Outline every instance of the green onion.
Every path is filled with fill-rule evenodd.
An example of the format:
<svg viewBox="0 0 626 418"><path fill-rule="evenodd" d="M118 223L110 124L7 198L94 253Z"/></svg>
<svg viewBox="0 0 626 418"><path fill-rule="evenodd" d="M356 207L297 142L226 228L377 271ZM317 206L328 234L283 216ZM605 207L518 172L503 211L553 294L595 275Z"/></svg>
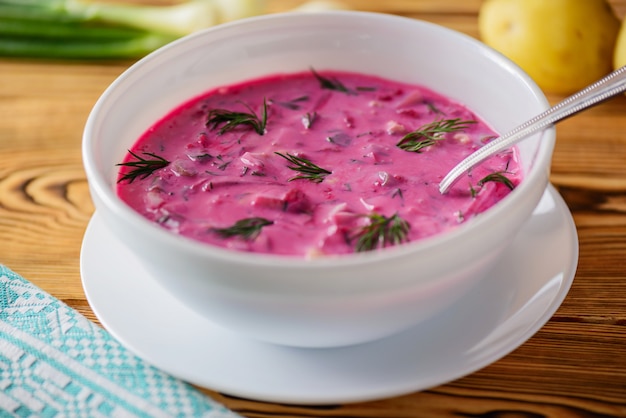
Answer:
<svg viewBox="0 0 626 418"><path fill-rule="evenodd" d="M12 36L13 39L24 37L24 39L41 38L41 41L46 41L50 42L56 39L72 39L80 30L82 40L92 39L97 40L118 40L131 39L145 34L145 32L134 29L122 27L106 27L91 25L87 26L73 21L38 21L34 25L32 20L20 18L10 18L0 15L0 36Z"/></svg>
<svg viewBox="0 0 626 418"><path fill-rule="evenodd" d="M189 0L172 6L151 6L132 4L117 4L94 1L74 0L0 0L0 56L69 58L76 59L113 58L128 58L139 57L182 36L225 21L260 14L260 2L253 0Z"/></svg>
<svg viewBox="0 0 626 418"><path fill-rule="evenodd" d="M138 58L180 37L217 24L264 13L263 0L187 0L170 6L154 6L135 4L108 3L104 0L0 0L0 56L44 58L94 59ZM339 8L341 4L331 4L320 8Z"/></svg>

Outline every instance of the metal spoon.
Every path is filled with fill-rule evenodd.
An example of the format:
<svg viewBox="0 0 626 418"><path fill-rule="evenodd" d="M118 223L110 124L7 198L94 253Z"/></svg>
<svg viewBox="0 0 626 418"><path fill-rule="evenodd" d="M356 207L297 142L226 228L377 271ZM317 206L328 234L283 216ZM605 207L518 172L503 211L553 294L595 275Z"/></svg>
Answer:
<svg viewBox="0 0 626 418"><path fill-rule="evenodd" d="M440 194L445 194L461 175L489 157L506 149L525 138L583 110L590 108L626 90L626 66L624 66L591 85L569 97L542 113L505 134L490 142L467 157L449 171L439 185Z"/></svg>

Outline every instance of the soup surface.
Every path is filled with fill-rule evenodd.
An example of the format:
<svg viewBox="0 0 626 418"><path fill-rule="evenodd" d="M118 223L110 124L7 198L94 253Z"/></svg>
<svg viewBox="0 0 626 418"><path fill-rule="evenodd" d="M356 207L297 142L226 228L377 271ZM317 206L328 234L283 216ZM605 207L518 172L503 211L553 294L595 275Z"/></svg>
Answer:
<svg viewBox="0 0 626 418"><path fill-rule="evenodd" d="M300 73L277 75L212 90L177 107L141 136L120 165L118 195L142 215L174 233L214 245L244 251L311 257L367 251L421 239L451 229L486 210L507 195L522 179L515 148L493 157L474 169L442 197L437 184L454 165L497 134L466 107L426 88L362 74L312 70Z"/></svg>

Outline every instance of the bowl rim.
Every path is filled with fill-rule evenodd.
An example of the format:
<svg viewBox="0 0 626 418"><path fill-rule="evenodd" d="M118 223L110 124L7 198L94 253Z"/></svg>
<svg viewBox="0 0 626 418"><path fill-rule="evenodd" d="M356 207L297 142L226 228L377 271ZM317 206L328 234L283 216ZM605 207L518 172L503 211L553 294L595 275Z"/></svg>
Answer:
<svg viewBox="0 0 626 418"><path fill-rule="evenodd" d="M145 218L121 201L105 176L98 172L94 144L90 139L102 111L110 97L119 88L125 85L127 79L153 61L171 53L182 46L219 33L248 26L258 22L271 21L277 24L288 22L293 25L293 19L310 19L322 17L338 17L348 19L367 19L375 21L404 22L408 21L457 38L462 42L477 48L503 70L512 74L525 84L534 100L546 110L549 106L547 98L530 76L508 58L471 36L447 27L418 19L382 13L361 11L325 11L321 12L286 12L247 18L214 26L180 38L152 52L131 65L108 86L96 102L87 119L82 138L82 151L83 163L91 193L96 195L112 212L142 229L150 239L168 243L190 254L248 265L267 266L284 266L294 268L309 268L346 267L352 265L360 265L405 257L411 254L432 251L458 240L468 239L473 231L482 228L488 228L491 219L500 217L519 201L526 192L537 182L547 178L556 136L555 128L551 127L543 131L532 168L525 174L521 183L507 196L485 212L457 226L451 230L415 241L374 251L336 255L326 255L313 258L276 254L247 252L219 247L176 234L162 228Z"/></svg>

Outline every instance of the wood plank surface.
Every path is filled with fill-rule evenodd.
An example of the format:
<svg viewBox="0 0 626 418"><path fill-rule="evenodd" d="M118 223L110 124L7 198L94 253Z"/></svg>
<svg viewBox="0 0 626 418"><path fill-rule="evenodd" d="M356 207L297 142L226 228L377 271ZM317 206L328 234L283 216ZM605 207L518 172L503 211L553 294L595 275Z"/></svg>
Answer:
<svg viewBox="0 0 626 418"><path fill-rule="evenodd" d="M571 291L553 318L532 338L508 356L477 372L444 385L409 395L374 402L309 407L273 404L235 398L206 390L209 394L244 416L250 418L335 417L434 417L535 418L626 417L626 97L620 97L560 124L557 129L558 139L553 160L551 180L563 196L575 219L580 243L579 267ZM82 236L93 211L82 166L80 150L82 130L89 111L102 91L133 62L95 63L0 59L0 262L96 321L87 303L80 282L79 259ZM482 0L345 0L356 9L400 14L437 23L477 37L477 12ZM300 0L268 0L269 10L278 11L300 4ZM613 0L612 4L620 18L626 13L626 0ZM563 97L551 95L550 100L555 103Z"/></svg>

